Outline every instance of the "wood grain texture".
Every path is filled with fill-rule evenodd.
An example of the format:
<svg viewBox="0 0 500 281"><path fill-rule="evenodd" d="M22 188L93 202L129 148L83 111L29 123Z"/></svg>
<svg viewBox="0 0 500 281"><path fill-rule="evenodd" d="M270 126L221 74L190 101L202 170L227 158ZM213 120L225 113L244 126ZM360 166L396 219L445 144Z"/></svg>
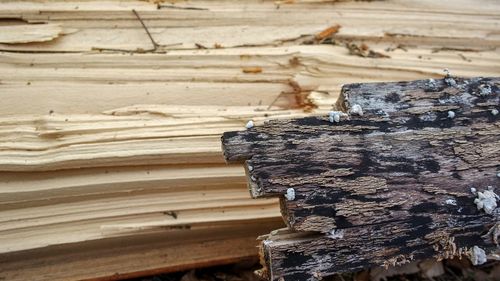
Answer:
<svg viewBox="0 0 500 281"><path fill-rule="evenodd" d="M233 263L248 259L256 260L256 237L268 232L282 224L278 218L235 224L228 223L220 226L208 228L180 228L175 231L158 231L150 233L136 233L128 236L95 240L78 243L53 245L49 247L16 252L0 255L0 279L17 281L34 280L46 281L61 280L67 281L76 280L121 280L129 278L135 278L167 272L172 272L201 267Z"/></svg>
<svg viewBox="0 0 500 281"><path fill-rule="evenodd" d="M404 218L414 212L438 213L464 215L477 213L470 187L483 191L490 186L497 186L500 179L496 176L500 161L499 114L495 115L491 111L497 109L499 100L498 79L485 78L465 80L453 78L463 89L448 86L444 80L437 80L431 90L426 80L411 83L350 85L345 87L337 106L349 111L354 104L361 105L364 113L362 117L351 115L349 119L333 124L324 117L312 117L300 119L269 122L263 126L243 132L224 134L223 141L225 156L229 161L250 158L246 163L249 184L253 197L275 196L286 193L288 188L294 188L296 196L292 201L282 200L282 208L289 225L295 230L328 232L333 229L385 222ZM487 95L481 94L481 89L491 89ZM448 111L454 111L454 118L448 118Z"/></svg>
<svg viewBox="0 0 500 281"><path fill-rule="evenodd" d="M450 46L458 46L470 48L490 48L498 47L500 41L496 35L498 3L491 1L462 1L451 3L436 4L429 0L416 2L394 0L374 3L353 1L341 1L337 3L326 3L322 1L293 2L280 4L270 1L252 1L186 1L172 5L178 9L165 8L145 1L108 2L103 5L94 1L55 1L38 3L35 1L7 2L0 4L0 17L21 19L29 23L62 23L63 27L79 30L45 44L15 45L0 44L0 50L31 51L83 52L101 48L132 50L148 50L153 47L132 9L136 10L150 29L152 35L160 46L159 51L175 49L196 49L196 43L206 48L225 47L289 45L309 35L313 37L337 23L342 26L335 38L342 40L361 39L411 45Z"/></svg>
<svg viewBox="0 0 500 281"><path fill-rule="evenodd" d="M52 280L110 279L225 262L248 256L254 245L251 238L282 226L278 200L256 201L248 198L244 168L241 164L225 166L220 147L220 135L225 131L243 130L251 118L257 127L267 120L326 115L335 103L343 84L441 78L445 67L461 77L498 76L500 61L498 28L500 4L489 0L460 0L437 3L431 0L339 1L306 0L302 1L178 1L157 5L156 1L82 1L72 0L24 1L0 1L0 27L5 43L0 43L0 235L0 260L10 264L0 269L8 279L32 280L39 276ZM148 240L149 235L168 237L169 241ZM269 220L274 220L266 229L258 227ZM145 26L158 46L154 48ZM208 237L224 237L212 243ZM188 252L189 256L176 255L181 251Z"/></svg>
<svg viewBox="0 0 500 281"><path fill-rule="evenodd" d="M468 77L479 75L494 76L499 74L500 55L498 51L485 50L465 52L461 51L436 51L432 48L407 46L404 51L400 49L388 52L383 50L395 46L370 43L371 48L388 54L392 57L387 59L364 58L351 55L343 45L296 45L284 47L251 47L199 50L173 50L165 54L82 53L22 53L0 52L0 73L2 77L0 88L4 102L0 104L1 116L31 114L48 115L51 111L57 114L98 114L124 107L136 105L204 106L209 105L221 107L240 106L270 106L274 109L302 108L304 100L320 109L329 110L336 100L343 84L350 83L409 80L431 78L442 78L443 68L447 67L457 75ZM244 68L261 67L262 73L243 73ZM471 61L465 61L460 55L464 56Z"/></svg>
<svg viewBox="0 0 500 281"><path fill-rule="evenodd" d="M293 116L306 116L302 110L268 110L262 106L179 106L157 105L135 105L107 111L100 115L80 114L21 115L0 117L0 171L45 171L91 167L106 167L129 166L131 160L136 165L188 164L190 163L207 164L223 163L219 139L220 134L227 130L241 129L251 118L258 125L268 118L278 119Z"/></svg>
<svg viewBox="0 0 500 281"><path fill-rule="evenodd" d="M350 84L344 87L336 107L349 114L342 115L338 123L325 117L309 117L298 119L271 121L243 132L227 132L222 139L225 156L229 162L245 161L248 184L253 198L280 196L282 215L290 228L301 238L277 238L277 243L271 238L262 241L268 276L271 280L314 280L337 272L352 271L365 267L396 263L433 256L440 257L461 256L476 245L493 251L497 246L496 235L485 234L491 229L496 231L500 216L500 207L488 214L475 206L477 195L471 188L481 192L499 187L500 179L497 175L500 169L500 116L497 112L500 100L500 78L481 78L463 79L449 76L444 79L391 83ZM452 253L429 242L429 237L440 237L444 235L454 243Z"/></svg>
<svg viewBox="0 0 500 281"><path fill-rule="evenodd" d="M268 280L304 280L311 281L318 280L340 272L351 272L370 267L381 267L397 266L416 260L433 257L438 259L451 258L457 256L464 258L472 255L472 244L490 252L496 248L491 239L486 239L480 235L488 232L491 222L485 217L478 216L474 219L456 220L451 224L444 222L435 224L425 217L417 215L407 220L375 225L349 228L341 231L341 235L334 237L325 235L306 233L282 233L267 236L262 245L262 255L265 256L264 275Z"/></svg>
<svg viewBox="0 0 500 281"><path fill-rule="evenodd" d="M55 24L40 24L36 25L24 24L14 25L0 26L0 43L7 44L15 44L35 42L42 42L49 41L53 40L63 33L62 29L59 25Z"/></svg>

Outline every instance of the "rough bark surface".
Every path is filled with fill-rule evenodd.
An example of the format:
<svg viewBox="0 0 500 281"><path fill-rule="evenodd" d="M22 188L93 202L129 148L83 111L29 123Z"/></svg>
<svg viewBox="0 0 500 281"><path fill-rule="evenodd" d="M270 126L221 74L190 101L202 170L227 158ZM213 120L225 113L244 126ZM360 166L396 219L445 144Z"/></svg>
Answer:
<svg viewBox="0 0 500 281"><path fill-rule="evenodd" d="M266 256L271 279L283 277L287 280L308 280L300 274L316 277L341 271L349 271L369 266L390 264L401 255L405 260L432 256L449 257L449 249L436 247L429 237L445 237L452 242L452 255L461 255L472 246L494 248L497 233L478 239L490 229L497 230L500 209L488 210L479 209L475 201L479 192L492 191L499 186L500 150L499 78L480 78L464 79L448 76L444 79L393 83L349 84L344 87L336 107L349 114L340 113L340 122L329 120L328 116L274 121L246 131L225 133L222 141L226 159L230 162L245 161L250 191L254 198L281 196L282 216L293 231L312 231L322 233L299 240L286 238L277 243L271 238L265 241L263 249ZM330 239L344 235L343 239Z"/></svg>
<svg viewBox="0 0 500 281"><path fill-rule="evenodd" d="M341 272L350 272L370 267L381 266L398 266L416 260L433 257L440 259L456 256L472 256L472 244L488 251L493 249L491 241L482 237L481 233L488 232L488 218L479 216L472 220L454 221L455 225L451 227L444 223L434 224L428 217L415 215L408 220L346 229L339 232L337 236L306 233L297 233L270 235L263 241L262 250L266 263L264 267L266 277L270 280L317 280Z"/></svg>
<svg viewBox="0 0 500 281"><path fill-rule="evenodd" d="M500 161L499 114L493 114L499 102L498 79L482 78L464 80L452 77L443 80L431 82L425 80L408 83L354 84L345 87L337 106L349 112L353 105L362 106L363 116L349 116L337 123L330 123L327 117L314 117L270 122L261 127L241 132L226 133L223 139L225 155L229 161L250 158L246 163L251 193L255 198L285 194L289 188L294 188L295 200L281 200L286 220L295 230L328 232L333 229L400 220L417 213L425 213L430 216L449 215L465 216L478 214L471 187L483 191L499 182L497 175ZM454 82L453 86L447 85L452 78Z"/></svg>

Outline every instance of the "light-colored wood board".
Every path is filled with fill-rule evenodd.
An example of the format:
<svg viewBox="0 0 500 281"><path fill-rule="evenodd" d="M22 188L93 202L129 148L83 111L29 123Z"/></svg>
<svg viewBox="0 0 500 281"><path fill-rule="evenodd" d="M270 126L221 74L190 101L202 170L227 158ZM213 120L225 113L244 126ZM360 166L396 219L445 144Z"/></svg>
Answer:
<svg viewBox="0 0 500 281"><path fill-rule="evenodd" d="M407 47L387 53L391 58L364 58L351 55L344 46L317 45L270 48L250 48L190 51L172 51L167 54L136 54L132 56L120 54L16 54L2 53L0 72L4 77L0 86L6 102L0 105L0 111L5 115L14 114L81 113L95 113L136 104L245 106L270 105L283 108L299 106L289 93L296 91L290 83L295 82L305 96L312 91L323 92L323 101L313 96L313 103L323 106L332 106L342 84L353 82L391 81L433 77L442 77L444 68L450 69L455 75L466 76L482 75L493 76L499 72L500 53L496 51L467 52L463 51L450 51L417 47ZM261 73L244 73L245 68L257 68ZM384 52L383 45L373 44L374 49Z"/></svg>
<svg viewBox="0 0 500 281"><path fill-rule="evenodd" d="M1 112L16 113L22 114L27 112L34 113L43 112L47 114L52 111L58 113L93 113L141 103L172 105L215 105L228 106L235 105L242 106L247 105L270 104L281 92L289 90L289 86L275 83L218 83L162 82L116 83L82 83L50 81L40 82L31 82L6 82L2 84L2 92L6 93L2 103ZM17 109L11 105L26 104ZM86 93L81 93L84 88Z"/></svg>
<svg viewBox="0 0 500 281"><path fill-rule="evenodd" d="M264 107L240 107L186 106L182 107L151 105L145 105L117 109L102 115L69 115L21 116L0 118L0 171L36 171L87 167L137 165L197 163L223 163L220 151L220 135L225 131L233 129L244 129L248 120L253 120L258 124L269 118L282 118L294 116L306 116L301 110L268 110Z"/></svg>
<svg viewBox="0 0 500 281"><path fill-rule="evenodd" d="M240 201L238 206L202 208L189 211L179 212L179 216L176 220L171 216L162 212L154 212L142 214L134 214L115 217L114 216L91 219L85 219L85 214L78 220L73 220L59 224L57 222L40 225L27 226L0 231L0 240L1 244L0 253L7 253L56 245L81 242L125 235L135 235L153 232L160 232L164 233L171 229L175 230L180 227L191 229L209 227L216 227L219 223L229 222L237 224L279 217L279 208L275 201L270 201L265 204L257 204L245 198L250 206L245 205ZM213 203L222 205L223 201Z"/></svg>
<svg viewBox="0 0 500 281"><path fill-rule="evenodd" d="M160 194L197 194L204 196L212 190L229 190L239 189L245 197L249 194L246 193L243 168L236 165L225 167L213 165L206 166L200 164L181 167L175 166L139 166L95 168L64 170L52 172L0 172L1 192L0 210L5 211L26 208L55 205L57 209L61 204L82 202L86 205L90 201L98 199L105 201L126 196L154 196Z"/></svg>
<svg viewBox="0 0 500 281"><path fill-rule="evenodd" d="M281 44L308 34L315 34L336 23L343 26L338 35L345 39L359 39L380 40L390 42L421 43L440 46L452 44L473 47L498 47L500 43L495 24L498 18L494 11L499 9L498 3L484 0L475 5L462 1L458 4L449 3L436 6L427 1L421 2L413 2L392 0L374 4L369 2L315 3L303 3L279 5L271 1L263 2L187 1L179 6L200 8L204 10L174 9L156 9L156 4L131 1L124 3L110 3L98 10L96 3L71 2L62 4L58 2L42 6L25 2L18 5L10 3L3 4L1 17L20 18L28 22L55 22L69 28L77 27L78 31L44 44L16 45L1 45L3 50L58 51L88 51L94 48L151 49L152 45L132 9L136 9L149 27L154 38L161 45L173 45L167 48L196 48L195 43L211 48L216 44L225 47L232 47L250 45L270 45ZM431 39L422 41L422 37Z"/></svg>
<svg viewBox="0 0 500 281"><path fill-rule="evenodd" d="M35 42L39 42L50 41L58 37L63 31L59 24L38 24L34 25L30 24L19 24L17 25L8 25L0 26L0 43L7 44L14 44Z"/></svg>
<svg viewBox="0 0 500 281"><path fill-rule="evenodd" d="M52 281L75 280L114 280L137 277L159 273L187 269L200 266L205 266L235 262L247 258L256 258L257 236L267 233L272 229L283 226L283 222L279 219L271 219L237 225L228 225L213 229L182 230L165 233L161 233L112 238L82 243L55 246L33 250L0 255L0 277L6 280L48 280Z"/></svg>

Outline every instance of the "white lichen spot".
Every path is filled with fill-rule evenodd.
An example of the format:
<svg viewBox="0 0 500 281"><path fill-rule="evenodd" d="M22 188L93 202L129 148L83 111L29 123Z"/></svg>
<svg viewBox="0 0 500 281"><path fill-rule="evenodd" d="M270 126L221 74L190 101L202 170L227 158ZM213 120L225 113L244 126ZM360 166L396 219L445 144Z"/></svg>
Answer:
<svg viewBox="0 0 500 281"><path fill-rule="evenodd" d="M484 96L489 95L493 92L492 91L491 86L486 84L487 85L482 85L479 87L480 93L480 95Z"/></svg>
<svg viewBox="0 0 500 281"><path fill-rule="evenodd" d="M495 116L499 114L499 110L495 109L492 109L494 110L491 110L491 114Z"/></svg>
<svg viewBox="0 0 500 281"><path fill-rule="evenodd" d="M476 196L477 192L477 189L473 187L470 188L471 193L475 194Z"/></svg>
<svg viewBox="0 0 500 281"><path fill-rule="evenodd" d="M363 112L362 108L359 104L355 104L351 106L350 113L356 115L363 116Z"/></svg>
<svg viewBox="0 0 500 281"><path fill-rule="evenodd" d="M499 178L500 178L500 171L499 174L498 172L496 176Z"/></svg>
<svg viewBox="0 0 500 281"><path fill-rule="evenodd" d="M451 205L456 206L457 204L456 200L454 199L448 199L444 202L448 205Z"/></svg>
<svg viewBox="0 0 500 281"><path fill-rule="evenodd" d="M328 237L332 239L342 239L344 236L344 230L342 229L336 230L338 229L332 229L327 236Z"/></svg>
<svg viewBox="0 0 500 281"><path fill-rule="evenodd" d="M250 122L249 120L245 126L247 129L250 129L254 127L254 123L251 119Z"/></svg>
<svg viewBox="0 0 500 281"><path fill-rule="evenodd" d="M340 122L340 118L341 116L340 112L336 111L330 111L329 114L329 120L331 123L336 122L336 123Z"/></svg>
<svg viewBox="0 0 500 281"><path fill-rule="evenodd" d="M453 111L448 111L448 118L453 119L455 116L455 112Z"/></svg>
<svg viewBox="0 0 500 281"><path fill-rule="evenodd" d="M483 192L477 192L477 197L474 201L478 209L479 210L483 209L487 214L492 214L495 209L497 206L497 200L500 199L498 195L494 193L493 189L489 187L488 189Z"/></svg>
<svg viewBox="0 0 500 281"><path fill-rule="evenodd" d="M444 79L448 86L453 87L457 87L457 84L455 80L451 77L448 77Z"/></svg>
<svg viewBox="0 0 500 281"><path fill-rule="evenodd" d="M470 255L470 259L473 265L479 265L484 264L487 260L486 252L484 250L477 246L474 246L471 251Z"/></svg>
<svg viewBox="0 0 500 281"><path fill-rule="evenodd" d="M249 165L248 166L248 171L251 172L253 171L253 166Z"/></svg>
<svg viewBox="0 0 500 281"><path fill-rule="evenodd" d="M444 70L445 76L444 80L447 85L451 87L457 87L457 83L456 82L452 77L451 73L450 72L446 67Z"/></svg>
<svg viewBox="0 0 500 281"><path fill-rule="evenodd" d="M256 181L258 179L254 178L256 177L252 175L250 178L252 181Z"/></svg>
<svg viewBox="0 0 500 281"><path fill-rule="evenodd" d="M295 190L292 188L288 188L286 193L285 196L287 200L291 201L295 200Z"/></svg>
<svg viewBox="0 0 500 281"><path fill-rule="evenodd" d="M435 80L431 78L429 79L428 80L426 84L426 86L432 89L438 88L437 87L437 85Z"/></svg>

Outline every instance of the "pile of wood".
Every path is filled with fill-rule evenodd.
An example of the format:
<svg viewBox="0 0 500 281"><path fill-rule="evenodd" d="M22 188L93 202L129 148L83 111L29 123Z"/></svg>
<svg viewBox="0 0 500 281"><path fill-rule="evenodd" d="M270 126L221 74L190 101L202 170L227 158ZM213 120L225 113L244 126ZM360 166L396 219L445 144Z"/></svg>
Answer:
<svg viewBox="0 0 500 281"><path fill-rule="evenodd" d="M249 199L243 165L225 165L220 146L220 135L226 131L244 130L249 119L259 126L266 120L326 115L335 102L343 83L440 78L444 67L461 76L498 76L500 61L498 30L500 4L485 0L442 4L397 0L368 2L358 1L173 1L62 1L1 1L0 7L0 280L29 280L117 279L233 261L256 256L257 236L284 226L276 199L258 201Z"/></svg>
<svg viewBox="0 0 500 281"><path fill-rule="evenodd" d="M244 170L239 166L225 166L220 151L219 135L225 130L241 128L248 117L247 108L227 107L223 109L206 107L203 113L195 113L192 108L148 107L135 106L103 115L83 115L16 116L0 118L1 137L0 152L0 221L0 270L6 279L34 280L36 276L61 278L100 277L125 272L115 278L139 275L158 270L166 271L211 264L225 263L255 255L256 237L282 225L275 200L256 202L249 199L245 186ZM257 123L265 115L276 117L303 113L292 111L271 112L264 110L251 113ZM134 114L146 110L154 111L154 114ZM97 265L90 272L88 263Z"/></svg>
<svg viewBox="0 0 500 281"><path fill-rule="evenodd" d="M255 198L280 197L282 215L289 228L273 232L262 241L263 275L269 280L318 280L336 273L353 271L374 266L392 266L432 257L439 259L468 256L474 265L485 263L488 258L500 260L500 208L496 208L500 198L496 193L500 187L500 78L483 78L463 79L449 76L439 80L422 80L411 82L354 84L346 85L337 103L337 109L328 116L276 121L245 131L224 133L223 146L226 159L232 162L244 160L251 194Z"/></svg>

